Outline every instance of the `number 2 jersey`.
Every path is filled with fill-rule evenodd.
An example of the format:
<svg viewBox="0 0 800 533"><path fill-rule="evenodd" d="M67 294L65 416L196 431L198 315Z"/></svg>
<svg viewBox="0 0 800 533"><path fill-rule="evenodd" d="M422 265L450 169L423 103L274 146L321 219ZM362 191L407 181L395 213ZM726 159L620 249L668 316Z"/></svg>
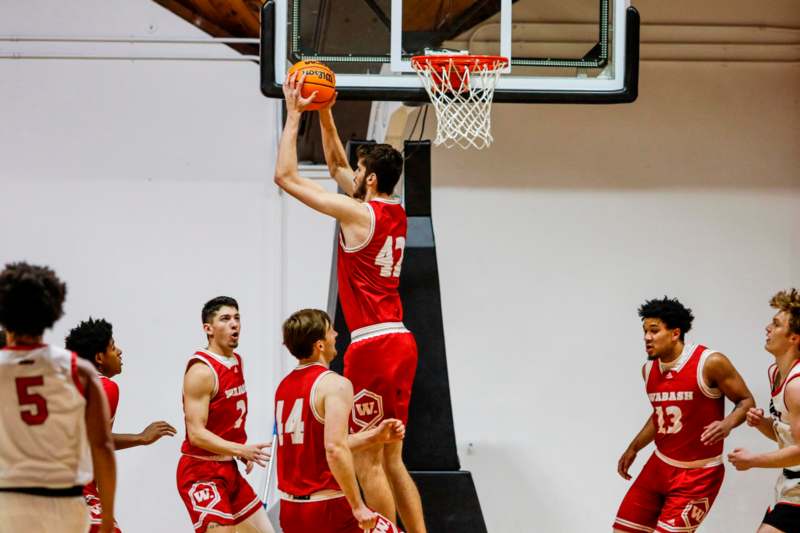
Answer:
<svg viewBox="0 0 800 533"><path fill-rule="evenodd" d="M723 441L707 446L701 443L700 437L707 425L724 418L724 397L718 389L708 387L703 378L703 368L708 357L716 352L701 345L687 344L675 364L666 367L657 360L647 361L645 368L646 391L653 408L652 420L656 429L655 443L657 456L668 464L685 468L713 466L722 462Z"/></svg>
<svg viewBox="0 0 800 533"><path fill-rule="evenodd" d="M275 401L275 419L277 427L277 469L278 489L285 494L297 497L307 496L319 491L329 489L336 490L340 489L327 463L324 439L324 420L317 412L314 406L315 392L317 384L322 377L331 372L326 366L316 363L295 368L283 379L276 390Z"/></svg>
<svg viewBox="0 0 800 533"><path fill-rule="evenodd" d="M5 490L41 488L48 489L66 489L82 486L91 481L93 476L92 463L85 422L86 402L78 376L76 355L64 349L46 345L10 347L0 350L0 419L2 426L0 433L0 488Z"/></svg>
<svg viewBox="0 0 800 533"><path fill-rule="evenodd" d="M398 289L407 231L407 219L405 211L398 198L386 199L375 199L364 203L370 212L371 222L368 238L363 243L346 243L340 232L337 269L339 297L346 322L351 333L368 326L385 323L397 325L402 322L403 312Z"/></svg>
<svg viewBox="0 0 800 533"><path fill-rule="evenodd" d="M233 357L227 357L204 350L198 350L190 358L186 366L187 371L192 364L206 364L211 370L214 376L214 390L209 404L206 428L213 433L226 440L242 444L246 442L247 437L245 427L248 403L241 358L238 354L234 353ZM191 445L187 434L182 445L181 451L184 455L207 457L214 456L213 452Z"/></svg>

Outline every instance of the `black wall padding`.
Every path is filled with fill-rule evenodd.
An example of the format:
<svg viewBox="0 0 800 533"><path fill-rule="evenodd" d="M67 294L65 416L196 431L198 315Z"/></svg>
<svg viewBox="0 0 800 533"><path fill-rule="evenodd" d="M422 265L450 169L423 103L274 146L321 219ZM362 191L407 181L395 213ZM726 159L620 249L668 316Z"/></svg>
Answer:
<svg viewBox="0 0 800 533"><path fill-rule="evenodd" d="M423 503L425 520L428 531L432 533L487 533L486 527L471 474L465 471L458 472L411 472L412 477L416 483Z"/></svg>

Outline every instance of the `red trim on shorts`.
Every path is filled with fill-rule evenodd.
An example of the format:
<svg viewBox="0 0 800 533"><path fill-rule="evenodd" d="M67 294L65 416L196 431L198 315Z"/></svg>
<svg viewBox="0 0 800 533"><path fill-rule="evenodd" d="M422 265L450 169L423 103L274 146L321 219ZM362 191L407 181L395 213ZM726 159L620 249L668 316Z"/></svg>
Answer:
<svg viewBox="0 0 800 533"><path fill-rule="evenodd" d="M73 381L80 394L84 397L86 397L85 389L79 378L77 366L77 356L73 351L71 354L71 372Z"/></svg>
<svg viewBox="0 0 800 533"><path fill-rule="evenodd" d="M774 397L779 394L787 383L787 378L798 364L800 364L800 359L797 359L794 364L790 367L786 377L784 377L781 383L775 390L771 392L771 396ZM798 376L795 376L790 379L793 379ZM776 370L777 373L777 367Z"/></svg>

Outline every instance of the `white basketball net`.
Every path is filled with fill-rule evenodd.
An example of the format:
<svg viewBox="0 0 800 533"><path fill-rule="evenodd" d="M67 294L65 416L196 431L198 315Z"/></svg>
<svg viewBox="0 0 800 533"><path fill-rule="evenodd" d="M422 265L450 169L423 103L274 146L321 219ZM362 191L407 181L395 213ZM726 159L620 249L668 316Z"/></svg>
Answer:
<svg viewBox="0 0 800 533"><path fill-rule="evenodd" d="M495 88L502 69L507 65L507 60L501 57L491 58L490 62L478 57L463 56L456 58L439 57L433 55L415 59L411 64L420 77L435 109L438 125L434 144L449 147L458 146L464 149L472 148L481 149L490 145L493 140L491 132L491 106Z"/></svg>

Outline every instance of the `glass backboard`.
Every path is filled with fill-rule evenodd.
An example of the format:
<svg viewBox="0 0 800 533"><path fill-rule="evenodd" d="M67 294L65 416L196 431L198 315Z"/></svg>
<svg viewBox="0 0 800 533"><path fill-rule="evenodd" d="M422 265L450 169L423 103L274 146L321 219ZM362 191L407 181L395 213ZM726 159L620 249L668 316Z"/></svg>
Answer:
<svg viewBox="0 0 800 533"><path fill-rule="evenodd" d="M637 93L639 49L639 15L626 0L271 0L262 7L261 66L261 90L268 97L282 97L281 85L290 66L300 60L317 60L328 64L337 75L337 89L340 100L385 100L424 102L428 97L410 63L410 58L430 50L455 50L478 54L500 55L510 58L510 64L498 82L494 102L624 103L635 100Z"/></svg>

